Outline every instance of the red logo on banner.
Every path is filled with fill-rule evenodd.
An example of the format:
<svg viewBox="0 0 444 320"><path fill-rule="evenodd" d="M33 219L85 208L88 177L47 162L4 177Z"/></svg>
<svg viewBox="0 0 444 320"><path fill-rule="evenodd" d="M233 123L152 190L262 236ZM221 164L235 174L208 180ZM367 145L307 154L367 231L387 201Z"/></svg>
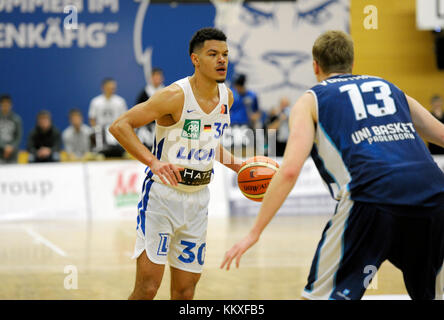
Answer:
<svg viewBox="0 0 444 320"><path fill-rule="evenodd" d="M137 173L132 173L126 181L125 181L123 172L119 172L118 175L117 179L117 183L115 187L113 192L115 196L122 195L132 194L137 193L136 186L138 175Z"/></svg>

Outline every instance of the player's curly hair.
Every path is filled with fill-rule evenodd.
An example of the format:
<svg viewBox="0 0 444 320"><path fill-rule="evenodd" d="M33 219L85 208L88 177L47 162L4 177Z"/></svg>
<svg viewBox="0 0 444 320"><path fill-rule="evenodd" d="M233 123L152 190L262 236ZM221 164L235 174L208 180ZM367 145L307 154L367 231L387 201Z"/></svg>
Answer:
<svg viewBox="0 0 444 320"><path fill-rule="evenodd" d="M226 35L220 30L216 28L211 27L207 27L199 30L195 33L190 41L189 46L189 53L190 55L197 50L201 48L206 40L213 40L226 41L227 39Z"/></svg>
<svg viewBox="0 0 444 320"><path fill-rule="evenodd" d="M336 73L351 73L354 59L354 50L353 41L349 35L341 31L327 31L317 38L313 46L312 51L313 59L318 63L325 74Z"/></svg>

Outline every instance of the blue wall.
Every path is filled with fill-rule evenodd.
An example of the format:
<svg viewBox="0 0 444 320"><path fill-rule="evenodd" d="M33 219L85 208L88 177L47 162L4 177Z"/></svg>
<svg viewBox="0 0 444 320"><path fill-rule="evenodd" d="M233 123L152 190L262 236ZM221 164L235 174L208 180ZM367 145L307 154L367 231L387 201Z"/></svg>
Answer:
<svg viewBox="0 0 444 320"><path fill-rule="evenodd" d="M98 28L86 42L74 40L71 45L66 45L69 33L62 24L69 14L63 14L63 8L29 8L21 5L35 2L24 0L0 0L0 93L12 94L16 111L24 118L24 137L21 147L25 147L26 138L35 123L36 114L44 107L52 112L55 124L61 131L68 126L68 110L75 107L82 109L86 121L90 100L101 92L100 87L103 77L114 77L118 84L118 94L124 97L130 107L134 105L136 98L146 84L143 66L137 62L134 44L142 42L141 51L152 47L152 60L144 65L164 68L167 85L194 72L188 54L188 43L195 31L203 27L215 25L227 34L230 60L228 75L229 81L234 70L247 75L247 86L259 95L259 108L266 111L277 105L280 98L286 95L292 104L306 89L317 83L312 70L311 51L314 40L324 31L333 29L348 30L349 22L349 0L286 1L248 2L228 12L221 5L217 9L211 4L149 4L143 1L125 0L106 0L118 6L108 6L101 10L91 10L90 4L104 3L104 0L69 0L80 5L78 20L80 29L74 32L81 33L86 27L90 30ZM138 38L135 26L139 12L144 21L140 26L143 35ZM34 35L31 29L42 28L41 34ZM64 3L68 1L44 1L50 4ZM11 26L17 36L11 41ZM19 3L13 7L7 8L6 3ZM49 45L45 46L46 39Z"/></svg>
<svg viewBox="0 0 444 320"><path fill-rule="evenodd" d="M41 8L36 8L34 12L22 13L18 7L10 13L0 7L0 93L8 93L13 97L14 109L22 118L24 123L24 136L20 147L26 148L26 139L35 122L38 111L42 109L49 109L53 115L53 122L61 131L69 125L68 112L70 108L77 107L81 109L86 122L90 100L100 93L100 85L103 77L114 77L118 84L117 93L125 99L129 107L133 106L136 98L145 85L145 81L142 67L136 63L133 46L133 37L134 23L139 4L132 1L120 1L118 12L112 12L108 7L101 13L90 13L86 7L78 16L78 23L89 25L93 23L118 23L118 32L106 34L107 42L102 48L79 47L76 40L70 48L61 48L54 44L48 48L30 47L19 47L15 42L11 48L6 39L6 24L13 24L18 29L20 24L32 24L44 23L45 27L42 38L47 34L49 26L47 22L48 18L59 18L62 22L68 14L43 12ZM214 7L209 4L182 4L175 6L164 4L151 4L148 9L143 30L143 47L153 46L152 66L163 67L167 84L194 72L188 54L188 43L194 32L201 27L213 25L214 17ZM59 32L63 31L59 24Z"/></svg>

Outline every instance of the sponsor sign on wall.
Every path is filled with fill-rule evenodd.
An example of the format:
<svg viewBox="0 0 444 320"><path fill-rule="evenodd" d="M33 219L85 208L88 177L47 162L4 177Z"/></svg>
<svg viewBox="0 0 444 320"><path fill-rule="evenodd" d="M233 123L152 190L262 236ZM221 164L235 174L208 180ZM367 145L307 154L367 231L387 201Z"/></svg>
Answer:
<svg viewBox="0 0 444 320"><path fill-rule="evenodd" d="M145 177L143 165L136 161L110 161L106 162L92 162L87 164L88 180L88 188L91 199L91 208L94 218L102 219L131 218L136 218L137 214L137 208L142 188L143 181Z"/></svg>
<svg viewBox="0 0 444 320"><path fill-rule="evenodd" d="M84 173L84 168L81 164L51 163L49 164L12 165L0 166L0 220L33 219L82 219L87 217L87 206Z"/></svg>

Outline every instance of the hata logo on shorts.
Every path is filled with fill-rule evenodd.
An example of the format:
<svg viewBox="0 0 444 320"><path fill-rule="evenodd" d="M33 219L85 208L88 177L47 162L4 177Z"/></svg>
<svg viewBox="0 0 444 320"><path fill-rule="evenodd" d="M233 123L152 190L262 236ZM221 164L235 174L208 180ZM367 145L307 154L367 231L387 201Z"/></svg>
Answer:
<svg viewBox="0 0 444 320"><path fill-rule="evenodd" d="M194 120L186 119L185 122L181 136L188 139L199 139L200 135L200 120Z"/></svg>

